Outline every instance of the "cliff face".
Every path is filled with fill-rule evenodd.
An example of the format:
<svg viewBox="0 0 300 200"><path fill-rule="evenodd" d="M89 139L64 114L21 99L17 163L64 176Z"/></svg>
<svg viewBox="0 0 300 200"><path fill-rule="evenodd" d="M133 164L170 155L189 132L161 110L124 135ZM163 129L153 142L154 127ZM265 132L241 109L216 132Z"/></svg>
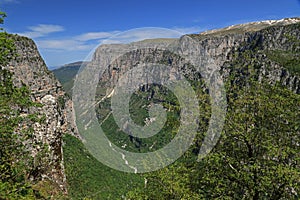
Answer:
<svg viewBox="0 0 300 200"><path fill-rule="evenodd" d="M300 39L299 31L300 25L300 18L294 18L292 19L288 19L260 22L234 26L223 29L203 33L195 35L191 35L192 38L198 40L199 44L204 48L207 53L206 55L211 56L214 60L216 64L215 70L220 70L223 74L224 78L226 78L236 70L240 70L239 73L240 78L245 78L241 69L237 69L236 66L239 65L245 69L254 65L255 69L252 73L255 73L259 80L267 79L269 83L273 84L278 81L296 93L300 93L300 86L299 73L294 73L292 69L290 71L288 62L291 62L291 57L295 60L299 57ZM278 59L273 59L280 56L284 59L287 59L287 62L278 62ZM293 63L295 68L296 68L297 63ZM248 57L244 55L248 53ZM286 57L282 57L282 55L286 55ZM246 72L250 72L248 68Z"/></svg>
<svg viewBox="0 0 300 200"><path fill-rule="evenodd" d="M214 71L220 71L225 81L233 73L239 74L237 79L246 79L250 72L256 75L257 80L265 79L272 84L278 81L296 93L300 94L300 83L299 74L289 68L284 64L276 59L279 54L294 58L299 57L300 23L299 19L267 22L236 26L214 31L186 36L179 39L161 41L157 40L150 40L124 45L102 45L96 50L93 60L88 66L106 65L107 69L103 73L98 88L104 88L103 93L96 93L99 99L113 95L112 90L119 79L124 73L142 63L158 63L177 68L184 75L190 77L187 79L199 81L203 75L196 71L184 56L192 52L196 52L202 56L200 60L212 59L215 63L206 70L204 74L210 74ZM61 85L50 71L49 72L33 41L27 38L17 36L13 36L17 50L18 56L5 67L13 72L15 85L20 86L24 84L30 87L32 100L42 104L42 106L23 111L23 116L32 113L37 113L41 116L45 115L45 123L34 123L34 130L33 145L30 150L35 158L42 150L43 145L48 148L42 163L36 162L36 174L32 174L32 179L49 179L57 183L62 189L66 191L62 151L62 133L77 133L74 121L73 105L71 101L66 99ZM91 67L90 76L97 80L99 73L95 68ZM166 68L166 71L162 71L157 75L162 81L165 74L170 74L174 72ZM90 86L99 84L89 80L88 88L82 88L93 92ZM113 58L113 63L109 63L105 56L109 53ZM180 49L173 49L173 43ZM170 50L162 50L168 45ZM129 75L127 79L135 78Z"/></svg>
<svg viewBox="0 0 300 200"><path fill-rule="evenodd" d="M300 19L285 19L285 20L236 26L206 33L183 36L181 38L172 40L154 39L126 44L120 44L102 45L97 49L91 62L79 73L78 78L75 82L75 93L73 93L73 99L79 111L78 115L82 123L82 130L87 130L91 125L94 114L88 109L94 109L93 105L98 105L96 114L101 125L113 111L105 104L104 100L116 95L120 101L125 101L126 97L117 96L119 91L115 88L119 81L126 84L129 88L122 88L122 90L140 89L148 92L153 91L147 98L149 101L156 91L163 91L163 89L152 85L157 81L160 85L170 79L181 79L183 74L196 90L206 92L213 87L220 89L223 82L229 91L243 87L250 83L249 79L270 84L280 83L296 93L300 94L299 69L300 71L299 60L300 36L299 31ZM209 93L217 100L222 100L221 89L214 93ZM124 122L121 129L126 130L128 118L122 115ZM159 69L152 65L153 63L162 65ZM87 102L93 103L87 106ZM277 58L283 56L281 60ZM220 76L215 72L220 72Z"/></svg>
<svg viewBox="0 0 300 200"><path fill-rule="evenodd" d="M228 78L230 74L239 73L239 79L244 79L246 74L250 72L249 66L255 66L251 73L255 73L258 80L264 79L273 84L278 81L296 93L300 93L300 86L299 73L295 73L288 64L281 62L276 59L277 55L286 55L287 63L291 62L291 57L295 63L298 58L300 46L299 44L300 36L299 32L300 22L299 18L279 20L267 21L238 25L222 29L184 36L177 40L167 40L163 43L159 40L147 40L130 44L110 45L101 45L96 51L91 65L98 66L105 66L108 68L103 73L100 82L100 87L108 87L107 95L111 91L112 87L116 84L120 76L130 69L141 63L159 63L174 67L184 72L185 75L189 74L193 76L193 71L187 66L191 63L184 59L186 55L192 52L197 52L196 55L200 56L199 61L212 59L214 63L205 70L204 74L210 74L214 71L220 71L224 80ZM172 49L174 43L177 49L167 52ZM107 60L114 61L108 64ZM167 51L158 49L165 49L167 45ZM112 57L106 57L107 53ZM197 58L192 56L192 60ZM95 72L91 72L94 76L95 76ZM123 54L122 52L129 52Z"/></svg>
<svg viewBox="0 0 300 200"><path fill-rule="evenodd" d="M34 172L29 176L33 181L48 180L55 183L64 191L66 191L66 183L64 171L62 151L62 134L68 131L68 125L66 117L65 101L64 92L61 85L51 72L48 70L33 41L27 38L14 35L16 36L12 36L17 52L17 57L10 62L6 67L10 71L13 73L13 80L15 85L18 86L24 85L28 86L31 92L31 97L34 102L41 103L42 107L34 107L23 111L22 115L25 116L32 113L36 113L40 116L45 116L45 122L37 122L33 124L34 133L29 150L34 159ZM37 158L41 156L42 154L42 158Z"/></svg>

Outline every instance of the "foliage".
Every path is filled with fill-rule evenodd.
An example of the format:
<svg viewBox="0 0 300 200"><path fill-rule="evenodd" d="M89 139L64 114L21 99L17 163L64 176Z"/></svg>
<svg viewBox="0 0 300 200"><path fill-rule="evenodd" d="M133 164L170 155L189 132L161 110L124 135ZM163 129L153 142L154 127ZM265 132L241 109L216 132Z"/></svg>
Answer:
<svg viewBox="0 0 300 200"><path fill-rule="evenodd" d="M6 13L1 11L0 12L0 24L3 24L4 22L4 18L6 17ZM3 28L0 28L0 30L3 30Z"/></svg>
<svg viewBox="0 0 300 200"><path fill-rule="evenodd" d="M250 87L245 87L229 94L229 107L226 122L221 140L211 153L200 162L195 162L195 155L192 150L186 154L184 158L179 160L174 164L162 170L144 175L144 177L148 180L147 187L140 187L128 192L127 197L130 199L298 199L300 192L300 165L299 148L300 139L299 135L300 131L300 96L278 85L272 86L255 82L251 82Z"/></svg>
<svg viewBox="0 0 300 200"><path fill-rule="evenodd" d="M266 67L266 71L275 62L293 74L299 75L299 41L295 36L285 35L286 39L290 41L292 45L283 44L281 50L271 48L266 50L263 45L262 37L255 37L250 41L245 41L237 51L232 52L232 58L225 70L229 70L228 76L228 111L226 121L221 140L211 153L199 162L196 162L198 152L209 122L210 114L210 109L208 97L202 85L196 82L190 82L198 96L199 102L204 102L200 107L201 121L198 134L194 144L184 156L173 164L159 171L143 174L130 188L123 189L126 182L122 174L118 180L112 180L116 172L105 167L89 155L79 141L69 135L65 139L65 153L67 174L72 198L118 198L125 193L127 199L300 199L300 155L300 97L278 84L272 86L264 82L266 77L260 77L262 67ZM145 139L133 138L121 132L110 114L109 99L101 103L97 112L99 120L109 139L115 144L127 150L135 152L144 152L159 149L171 140L175 133L180 119L179 113L180 109L178 103L171 93L152 85L148 91L138 91L131 97L130 104L131 117L137 124L144 125L148 116L147 107L150 103L160 103L168 112L168 119L167 124L161 132L154 137ZM103 179L107 180L113 186L106 188ZM122 192L115 196L113 192L120 191L114 187L121 187ZM98 166L93 169L87 166ZM97 88L105 92L105 88Z"/></svg>
<svg viewBox="0 0 300 200"><path fill-rule="evenodd" d="M274 61L282 66L292 73L295 74L300 75L300 52L296 53L296 52L289 51L276 50L272 51L268 51L267 53L267 56L273 61Z"/></svg>
<svg viewBox="0 0 300 200"><path fill-rule="evenodd" d="M33 191L28 183L27 184L25 173L27 167L29 163L25 161L26 162L22 162L26 159L28 161L27 155L23 148L23 142L26 137L22 138L15 134L14 132L18 125L24 120L20 115L21 110L29 106L31 102L29 97L29 93L26 87L17 88L13 85L11 73L1 67L8 64L9 60L9 55L12 55L15 50L13 42L7 33L1 32L0 35L0 140L1 144L0 155L0 198L11 199L33 199ZM0 11L0 23L3 23L3 20L6 14ZM29 135L23 132L25 137Z"/></svg>
<svg viewBox="0 0 300 200"><path fill-rule="evenodd" d="M71 199L121 199L122 195L125 195L127 191L132 189L136 187L142 183L142 180L140 176L136 174L126 173L114 170L104 165L94 158L83 145L80 140L70 135L66 135L63 139L64 143L63 149L64 151L64 156L65 170L69 187L68 188L69 195Z"/></svg>
<svg viewBox="0 0 300 200"><path fill-rule="evenodd" d="M222 140L212 154L208 155L202 162L198 164L199 170L198 176L199 180L197 186L203 188L206 198L211 198L228 199L232 198L239 199L298 199L300 192L299 188L300 173L299 169L300 161L299 155L300 149L299 145L300 139L299 135L300 127L300 97L285 89L280 86L261 85L257 83L252 83L250 88L246 88L239 92L238 98L231 98L229 102L229 108L225 127ZM201 171L205 171L204 175Z"/></svg>
<svg viewBox="0 0 300 200"><path fill-rule="evenodd" d="M0 71L0 138L1 146L0 153L1 157L0 162L0 197L8 199L13 199L32 198L33 196L32 190L27 181L28 170L31 160L24 148L23 142L30 137L30 133L29 129L25 129L18 134L14 133L17 126L28 119L22 117L20 113L23 109L28 108L31 104L29 93L26 87L17 88L12 84L11 73L6 70L2 69Z"/></svg>
<svg viewBox="0 0 300 200"><path fill-rule="evenodd" d="M131 200L141 199L158 199L165 200L172 199L176 200L185 199L203 199L202 194L197 192L194 187L190 177L192 173L190 164L196 162L196 158L194 155L194 159L187 158L192 155L185 155L185 157L178 160L173 164L167 167L151 173L144 174L144 184L137 188L135 188L127 193L126 197Z"/></svg>
<svg viewBox="0 0 300 200"><path fill-rule="evenodd" d="M40 181L36 187L28 178L35 172L37 163L41 161L45 155L44 153L38 153L37 157L34 161L27 148L32 145L31 143L33 136L33 130L32 126L35 122L42 123L45 121L45 116L39 116L34 113L28 114L28 110L34 107L40 107L41 105L31 101L30 92L27 86L17 87L13 85L13 73L4 68L13 58L17 57L13 37L5 32L1 32L0 35L0 147L0 199L42 199L50 197L52 194L41 193L40 191L45 190L50 185ZM0 16L2 16L0 23L3 22L4 13L0 12Z"/></svg>
<svg viewBox="0 0 300 200"><path fill-rule="evenodd" d="M180 109L176 100L176 98L173 93L163 88L156 86L152 86L148 90L143 92L139 91L132 95L129 104L129 112L134 122L139 125L144 126L147 117L149 120L148 107L151 103L158 103L164 106L165 109L168 109L167 116L167 120L165 125L161 131L154 136L147 138L139 138L130 136L119 129L118 125L116 124L112 115L102 112L108 107L110 107L109 103L110 99L108 99L104 102L100 104L99 109L97 109L98 116L99 116L99 121L102 125L102 127L106 134L109 140L121 148L123 148L128 151L137 152L143 152L154 151L164 146L171 141L172 138L174 137L179 126L179 113ZM104 116L109 116L105 121Z"/></svg>

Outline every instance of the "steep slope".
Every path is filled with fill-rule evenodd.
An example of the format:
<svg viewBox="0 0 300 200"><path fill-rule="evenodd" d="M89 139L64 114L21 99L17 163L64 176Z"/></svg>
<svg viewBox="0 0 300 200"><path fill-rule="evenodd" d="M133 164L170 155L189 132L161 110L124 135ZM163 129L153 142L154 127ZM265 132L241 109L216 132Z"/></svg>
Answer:
<svg viewBox="0 0 300 200"><path fill-rule="evenodd" d="M173 43L182 48L183 55L189 52L196 52L200 49L204 53L198 53L206 57L202 59L212 58L214 62L214 67L209 71L223 71L224 74L228 74L230 69L230 63L236 62L237 58L247 51L253 54L250 59L256 62L260 70L256 71L259 75L268 78L270 82L280 81L282 84L286 85L295 92L299 94L299 80L294 72L300 71L295 66L285 65L276 58L280 52L291 62L295 62L297 66L299 47L299 30L300 18L292 18L290 19L277 20L250 23L248 24L234 26L223 29L210 31L198 34L184 36L178 40L165 40L165 43L153 40L147 40L126 45L122 44L106 45L101 45L96 51L94 55L93 64L103 66L107 66L107 70L103 74L102 80L112 86L118 81L118 77L140 63L147 62L159 62L180 68L188 63L183 59L174 54L156 50L159 48L163 48ZM138 50L127 53L118 58L111 64L107 64L102 60L102 55L113 52L121 52L131 48L136 48ZM249 60L244 59L239 61L241 65L245 65L249 64ZM186 39L187 37L192 37L193 43ZM187 50L183 49L188 46ZM288 54L294 54L293 56Z"/></svg>
<svg viewBox="0 0 300 200"><path fill-rule="evenodd" d="M256 66L257 70L254 72L261 77L258 79L267 78L271 84L278 80L295 92L299 94L299 79L294 72L299 71L298 59L299 47L299 28L300 18L293 18L289 19L265 21L233 26L227 28L198 34L190 35L193 38L199 41L200 45L203 46L208 55L214 59L216 64L216 70L222 69L223 73L229 75L232 68L230 65L237 62L242 66L247 67L252 62L256 62ZM274 58L280 55L287 62L294 62L293 66L284 62L280 62ZM247 58L243 57L245 53L249 54ZM291 57L288 55L290 54L294 55ZM236 58L240 56L242 57L240 59Z"/></svg>
<svg viewBox="0 0 300 200"><path fill-rule="evenodd" d="M119 127L111 114L110 99L115 94L114 89L121 77L130 84L135 84L135 74L129 72L144 63L158 63L176 69L187 78L198 96L202 112L199 130L199 135L192 150L195 154L199 152L204 133L207 129L210 113L207 87L203 80L203 76L209 76L216 71L220 72L230 95L238 93L253 81L271 85L281 84L298 95L300 86L299 77L299 30L300 20L296 18L276 21L259 22L235 26L210 32L183 36L177 40L165 40L163 44L161 39L157 40L153 39L129 44L123 44L101 45L96 51L91 62L86 68L90 67L86 74L89 78L85 80L87 87L82 90L96 94L95 104L98 120L110 141L120 148L133 152L150 152L161 148L173 138L174 129L178 128L178 104L166 89L151 83L156 79L164 80L166 76L172 76L173 70L156 71L150 65L149 69L156 77L148 76L139 89L133 95L130 100L130 116L136 124L143 125L148 124L151 118L148 113L149 105L157 103L161 104L168 114L166 125L157 135L149 138L140 138L123 134L124 127ZM200 56L198 61L213 59L214 65L203 66L202 73L196 72L197 67L186 60L184 56L194 52ZM82 130L88 129L91 122L87 113L84 123ZM107 68L103 71L99 70L99 66ZM85 105L86 101L81 101L79 105ZM101 77L97 77L101 71ZM95 81L99 78L99 82Z"/></svg>
<svg viewBox="0 0 300 200"><path fill-rule="evenodd" d="M16 35L9 35L10 39L12 39L15 45L17 56L10 61L8 65L2 67L9 70L13 75L13 82L18 87L25 86L29 87L31 99L36 103L41 104L41 106L33 107L29 109L22 110L21 116L28 116L33 113L34 113L43 118L44 120L32 124L33 130L32 138L28 141L29 147L28 151L29 151L34 161L34 169L30 170L33 172L28 177L35 183L45 180L57 185L62 191L66 192L66 180L64 172L62 148L62 134L70 130L66 117L67 113L65 103L65 95L61 85L51 72L48 70L33 41L30 39ZM27 123L25 126L29 126Z"/></svg>
<svg viewBox="0 0 300 200"><path fill-rule="evenodd" d="M90 65L87 65L87 73L89 78L83 80L87 82L88 88L82 89L96 94L96 100L99 104L99 108L97 114L99 121L106 120L111 113L111 109L107 108L108 103L105 99L110 99L120 78L127 83L132 86L137 83L135 76L142 72L140 71L135 74L132 71L135 67L140 66L144 63L158 63L176 69L179 73L189 80L198 95L203 90L208 89L207 82L205 86L203 77L210 77L209 81L213 80L211 78L216 71L221 73L224 83L229 83L229 87L237 86L242 87L246 85L248 80L252 79L262 82L266 82L273 85L278 82L298 94L300 93L300 84L299 75L296 73L299 69L299 43L300 37L299 33L300 19L295 18L276 21L259 22L235 26L219 30L203 33L184 36L177 40L166 40L162 44L161 39L155 40L155 39L126 44L101 45L96 51ZM150 93L148 100L155 96L154 101L166 104L171 103L162 99L159 89L167 94L163 87L151 86L155 80L162 80L163 83L168 76L178 78L178 75L173 75L174 71L166 68L157 70L153 67L149 66L144 72L150 71L156 76L147 76L147 80L140 84L144 84L139 90ZM196 56L189 57L191 61L201 65L197 66L186 60L185 55L192 54ZM130 138L128 138L127 143L123 144L129 148L136 146L135 142L129 142ZM279 55L288 57L279 62L273 58ZM99 83L93 82L97 78L98 72L102 72ZM140 144L144 142L149 143L147 146L160 139L158 138L151 142L142 139ZM92 88L89 86L99 84L97 88ZM87 125L87 127L90 121L84 121ZM292 63L288 65L284 65L284 63ZM208 61L213 59L213 63ZM117 137L114 142L118 142Z"/></svg>

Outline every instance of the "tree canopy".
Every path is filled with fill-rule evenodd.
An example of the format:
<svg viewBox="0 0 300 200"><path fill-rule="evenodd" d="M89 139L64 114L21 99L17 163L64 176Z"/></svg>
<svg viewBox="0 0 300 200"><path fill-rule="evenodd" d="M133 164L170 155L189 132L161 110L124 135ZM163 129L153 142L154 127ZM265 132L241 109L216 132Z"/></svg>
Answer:
<svg viewBox="0 0 300 200"><path fill-rule="evenodd" d="M300 191L300 158L299 154L300 150L300 96L279 85L274 86L267 84L263 84L253 81L250 86L228 94L229 101L228 110L225 126L220 140L218 144L210 154L199 162L195 162L195 159L181 159L169 167L153 173L144 175L147 180L147 185L143 187L134 189L128 193L128 199L299 199ZM187 157L192 156L192 151Z"/></svg>

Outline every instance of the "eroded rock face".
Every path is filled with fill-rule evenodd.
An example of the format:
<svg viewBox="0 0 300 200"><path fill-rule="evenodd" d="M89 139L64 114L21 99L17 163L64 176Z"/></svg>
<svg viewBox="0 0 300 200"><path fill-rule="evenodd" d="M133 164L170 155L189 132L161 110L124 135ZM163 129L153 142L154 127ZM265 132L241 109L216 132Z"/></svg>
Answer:
<svg viewBox="0 0 300 200"><path fill-rule="evenodd" d="M23 115L33 113L37 113L40 117L44 116L45 120L42 122L36 122L33 124L34 132L34 136L31 142L29 149L34 159L34 172L30 178L34 181L45 180L49 180L57 184L62 190L66 192L66 180L64 172L62 148L62 135L70 129L66 117L65 96L61 85L50 71L48 70L33 41L27 38L19 36L12 36L15 44L18 55L16 59L12 60L7 67L13 74L13 81L16 86L20 86L24 85L28 86L31 92L31 97L34 102L41 103L42 107L33 107L28 110L24 111Z"/></svg>
<svg viewBox="0 0 300 200"><path fill-rule="evenodd" d="M256 65L257 67L256 72L259 80L265 79L271 84L279 82L291 90L296 93L300 93L300 80L298 76L288 71L285 66L280 65L267 57L265 52L272 51L287 51L291 52L298 51L300 47L293 40L300 40L299 28L300 22L298 17L293 19L288 19L259 22L233 26L227 28L203 33L184 36L177 40L170 40L166 43L162 44L153 40L148 40L130 44L110 45L101 45L95 52L91 65L107 67L106 71L101 71L100 86L109 88L106 93L109 93L122 75L127 71L142 63L161 63L178 69L186 75L195 73L187 66L189 61L184 59L184 55L189 55L194 53L203 57L198 60L212 59L213 63L203 67L201 75L208 75L216 71L220 71L225 80L233 71L233 67L238 55L248 50L255 53L247 60L239 60L241 66ZM167 46L173 43L179 48L173 52L171 47L169 52L163 50ZM98 71L91 71L91 77L97 79ZM106 63L107 59L104 55L112 55L109 59L113 63ZM128 53L120 54L120 52L125 52L129 49L135 49ZM93 70L97 68L91 67ZM243 78L243 73L240 77ZM291 41L289 37L293 38Z"/></svg>
<svg viewBox="0 0 300 200"><path fill-rule="evenodd" d="M214 61L214 65L208 66L204 74L209 74L214 71L221 71L225 79L232 71L231 65L235 57L236 52L242 52L248 49L259 48L259 53L248 61L242 61L244 65L253 64L251 60L258 61L259 68L257 72L260 79L265 78L271 83L280 82L296 93L300 93L300 82L299 77L292 74L282 66L268 59L264 53L265 50L274 50L293 51L295 50L291 41L288 41L286 35L290 35L298 40L300 39L299 28L300 19L289 22L289 20L278 23L274 22L265 22L265 24L255 24L255 28L250 24L241 28L239 26L206 33L184 36L177 40L167 40L163 43L154 40L134 43L126 45L102 45L96 50L93 60L89 65L100 65L107 66L107 70L103 72L100 78L100 87L108 88L106 92L103 96L110 94L118 79L126 72L141 63L158 63L177 68L185 75L193 79L199 80L202 74L196 74L194 69L190 68L190 63L183 57L193 52L202 51L204 52L196 54L203 56L202 60L211 59ZM62 135L65 133L77 134L72 101L66 99L61 85L54 76L47 68L37 49L33 41L27 38L13 35L17 50L18 57L11 62L6 68L14 73L14 81L15 85L20 86L24 84L28 86L32 92L31 97L34 102L42 103L42 106L30 109L21 114L36 113L41 116L45 116L45 123L34 123L34 136L33 140L36 145L31 147L32 156L35 157L42 151L43 146L47 146L48 150L44 157L42 164L37 163L36 166L38 172L31 178L36 179L49 179L55 182L64 190L66 190L66 182L64 172L62 150ZM113 59L113 63L106 63L104 55L119 52L123 52L131 46L135 50ZM91 67L96 71L91 70L88 75L90 79L86 89L90 91L90 81L94 79L98 80L99 73L95 68ZM179 54L170 47L170 51L162 51L166 45L171 45L176 42L177 47L180 47ZM165 74L160 74L161 80ZM268 27L268 23L273 26ZM96 86L96 82L91 85ZM191 36L192 40L187 39ZM172 74L172 71L166 72Z"/></svg>

